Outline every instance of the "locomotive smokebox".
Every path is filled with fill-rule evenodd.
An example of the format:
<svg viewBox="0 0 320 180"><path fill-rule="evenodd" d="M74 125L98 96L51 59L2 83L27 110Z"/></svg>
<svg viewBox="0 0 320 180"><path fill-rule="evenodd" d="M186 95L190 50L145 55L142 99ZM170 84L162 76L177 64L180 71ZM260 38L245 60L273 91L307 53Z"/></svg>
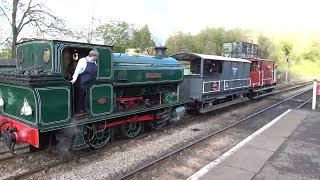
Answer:
<svg viewBox="0 0 320 180"><path fill-rule="evenodd" d="M166 53L167 47L161 46L157 47L155 47L155 56L162 57L166 57L167 56Z"/></svg>

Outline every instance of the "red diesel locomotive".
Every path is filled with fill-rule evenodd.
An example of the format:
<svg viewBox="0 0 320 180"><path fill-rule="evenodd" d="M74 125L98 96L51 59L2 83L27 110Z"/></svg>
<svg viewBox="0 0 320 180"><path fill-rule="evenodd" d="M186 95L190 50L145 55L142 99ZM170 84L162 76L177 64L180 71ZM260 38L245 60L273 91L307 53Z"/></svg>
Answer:
<svg viewBox="0 0 320 180"><path fill-rule="evenodd" d="M246 60L252 61L251 62L250 71L250 83L251 85L250 94L255 96L259 95L263 93L267 93L271 92L274 88L276 84L275 79L275 75L274 71L275 65L275 61L271 60L254 58L250 58Z"/></svg>

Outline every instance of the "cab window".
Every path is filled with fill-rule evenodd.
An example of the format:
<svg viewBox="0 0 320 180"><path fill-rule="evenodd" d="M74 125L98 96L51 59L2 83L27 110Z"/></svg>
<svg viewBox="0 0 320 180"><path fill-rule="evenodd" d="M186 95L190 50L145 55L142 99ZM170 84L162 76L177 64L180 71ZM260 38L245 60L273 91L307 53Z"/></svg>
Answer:
<svg viewBox="0 0 320 180"><path fill-rule="evenodd" d="M257 61L253 62L252 62L250 67L250 71L253 72L258 72L259 70L259 66Z"/></svg>
<svg viewBox="0 0 320 180"><path fill-rule="evenodd" d="M66 47L63 51L62 57L63 67L64 78L67 80L71 80L72 78L72 76L76 68L78 62L82 57L86 57L91 49L89 48L70 47Z"/></svg>

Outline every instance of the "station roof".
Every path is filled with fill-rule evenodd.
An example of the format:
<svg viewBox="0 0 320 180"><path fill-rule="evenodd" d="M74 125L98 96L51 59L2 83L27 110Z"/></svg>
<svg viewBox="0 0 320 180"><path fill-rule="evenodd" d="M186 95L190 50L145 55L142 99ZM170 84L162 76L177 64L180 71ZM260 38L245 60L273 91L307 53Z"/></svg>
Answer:
<svg viewBox="0 0 320 180"><path fill-rule="evenodd" d="M220 56L212 55L201 54L185 52L184 53L180 53L172 55L171 57L181 60L187 60L187 59L191 60L199 58L211 60L229 61L238 62L251 63L251 61L243 59L237 58L232 58Z"/></svg>

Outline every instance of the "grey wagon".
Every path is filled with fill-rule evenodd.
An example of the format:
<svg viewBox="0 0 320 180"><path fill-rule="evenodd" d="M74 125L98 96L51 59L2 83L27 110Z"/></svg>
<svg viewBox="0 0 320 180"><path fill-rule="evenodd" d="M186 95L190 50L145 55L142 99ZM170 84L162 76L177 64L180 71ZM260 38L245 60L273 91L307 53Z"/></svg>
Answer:
<svg viewBox="0 0 320 180"><path fill-rule="evenodd" d="M244 59L232 58L210 55L191 53L181 53L170 56L180 61L184 66L184 71L185 77L183 82L179 86L179 97L182 99L192 99L198 106L198 110L201 112L207 112L222 106L226 106L243 100L250 86L250 79L249 75L250 65L250 61Z"/></svg>

